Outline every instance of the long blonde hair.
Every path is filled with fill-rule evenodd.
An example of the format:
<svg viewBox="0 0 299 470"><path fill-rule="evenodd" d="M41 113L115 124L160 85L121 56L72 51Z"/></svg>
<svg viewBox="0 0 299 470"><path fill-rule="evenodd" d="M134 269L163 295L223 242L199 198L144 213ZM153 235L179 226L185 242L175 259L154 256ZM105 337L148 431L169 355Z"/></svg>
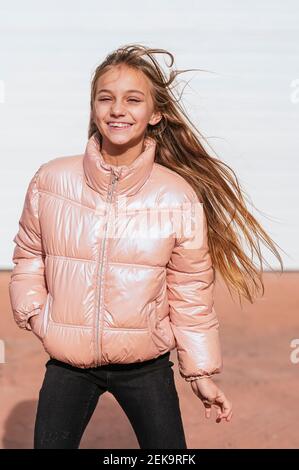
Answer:
<svg viewBox="0 0 299 470"><path fill-rule="evenodd" d="M124 64L138 71L142 71L149 80L155 111L161 111L162 120L154 126L148 125L145 136L149 136L155 139L157 143L155 161L176 172L187 180L196 192L203 205L208 224L208 241L214 269L220 272L230 292L230 286L239 296L239 301L244 295L252 304L260 289L264 295L263 272L263 258L260 248L261 240L277 258L283 272L283 263L274 242L246 207L244 192L241 188L235 173L230 167L219 159L209 155L200 140L206 141L182 108L171 86L177 75L188 70L171 70L168 79L153 54L168 54L171 59L170 68L174 62L173 54L163 49L151 48L138 44L123 45L107 56L94 72L91 85L90 116L88 138L95 134L100 146L102 142L102 137L93 118L93 109L98 78L113 67ZM250 259L242 248L241 234L252 251ZM252 261L253 253L257 254L260 265L259 270Z"/></svg>

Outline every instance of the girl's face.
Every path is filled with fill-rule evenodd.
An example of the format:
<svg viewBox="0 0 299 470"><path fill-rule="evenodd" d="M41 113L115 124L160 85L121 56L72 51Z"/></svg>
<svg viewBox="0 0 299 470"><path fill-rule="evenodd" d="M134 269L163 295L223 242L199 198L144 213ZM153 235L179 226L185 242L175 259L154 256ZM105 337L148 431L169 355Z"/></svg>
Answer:
<svg viewBox="0 0 299 470"><path fill-rule="evenodd" d="M152 98L150 92L150 87L146 77L143 73L130 68L124 65L113 68L102 75L97 81L93 116L96 124L103 139L103 147L109 147L120 146L129 147L137 144L143 140L146 129L149 123L153 125L160 121L161 117L161 113L154 113L154 107ZM125 124L119 128L115 125L119 123Z"/></svg>

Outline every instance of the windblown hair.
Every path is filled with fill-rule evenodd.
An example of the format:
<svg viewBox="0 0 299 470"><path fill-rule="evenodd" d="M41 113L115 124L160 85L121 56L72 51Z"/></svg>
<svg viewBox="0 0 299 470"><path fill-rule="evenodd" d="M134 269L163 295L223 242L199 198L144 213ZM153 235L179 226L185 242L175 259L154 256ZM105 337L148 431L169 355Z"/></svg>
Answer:
<svg viewBox="0 0 299 470"><path fill-rule="evenodd" d="M226 164L208 153L201 142L206 140L189 118L176 97L174 88L176 76L185 71L200 69L171 70L168 79L153 54L168 54L171 60L170 67L174 64L174 55L163 49L149 48L139 44L130 44L122 46L107 56L94 72L91 85L90 118L88 133L89 138L95 134L98 142L102 146L102 137L93 118L93 108L98 78L113 67L125 65L138 71L142 71L149 81L155 112L160 111L163 117L156 125L147 127L145 137L150 136L157 141L156 162L178 173L192 186L203 205L208 225L208 240L211 257L215 272L218 270L231 293L231 287L238 295L241 302L241 295L252 303L260 290L264 295L263 272L263 258L260 247L261 240L277 258L283 272L283 264L275 243L248 209L245 202L246 196L238 181L235 172ZM251 250L251 258L243 251L241 235ZM256 253L260 264L259 268L254 265L253 253Z"/></svg>

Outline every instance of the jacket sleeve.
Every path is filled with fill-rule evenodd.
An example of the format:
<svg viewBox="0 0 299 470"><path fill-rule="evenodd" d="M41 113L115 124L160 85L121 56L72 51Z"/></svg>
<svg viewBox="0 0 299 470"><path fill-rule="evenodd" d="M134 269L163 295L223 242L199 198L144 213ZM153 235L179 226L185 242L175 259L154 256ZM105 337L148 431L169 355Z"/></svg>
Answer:
<svg viewBox="0 0 299 470"><path fill-rule="evenodd" d="M207 220L202 205L197 198L195 215L191 217L194 223L193 235L185 233L177 239L169 261L166 267L168 297L170 310L170 324L176 340L177 354L180 374L186 381L190 381L220 373L223 367L219 331L219 324L214 307L213 294L215 278L215 271L212 265L208 242ZM183 221L183 227L187 226L189 214Z"/></svg>
<svg viewBox="0 0 299 470"><path fill-rule="evenodd" d="M47 290L45 276L45 269L39 220L39 199L38 182L40 167L32 178L27 189L21 217L19 221L19 230L13 240L16 244L13 254L13 261L14 265L9 284L9 293L11 305L15 321L19 327L28 330L32 330L28 320L33 316L39 314L45 302L47 295Z"/></svg>

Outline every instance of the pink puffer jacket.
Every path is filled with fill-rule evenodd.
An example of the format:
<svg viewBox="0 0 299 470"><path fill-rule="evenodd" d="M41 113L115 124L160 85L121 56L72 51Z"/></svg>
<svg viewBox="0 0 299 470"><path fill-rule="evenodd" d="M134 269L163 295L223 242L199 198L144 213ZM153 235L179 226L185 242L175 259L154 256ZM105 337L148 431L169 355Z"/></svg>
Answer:
<svg viewBox="0 0 299 470"><path fill-rule="evenodd" d="M222 357L219 338L219 324L213 305L214 272L208 248L206 219L202 210L200 218L194 208L202 207L192 186L177 173L155 162L156 141L147 136L142 153L130 166L114 166L105 162L93 135L88 141L84 154L53 159L41 165L33 177L28 187L17 234L13 240L16 244L13 255L14 267L9 285L10 300L15 320L20 328L31 330L41 341L46 352L52 357L81 368L95 367L109 363L129 363L148 360L176 348L180 374L188 381L204 375L212 375L222 371ZM195 219L197 236L184 228Z"/></svg>

